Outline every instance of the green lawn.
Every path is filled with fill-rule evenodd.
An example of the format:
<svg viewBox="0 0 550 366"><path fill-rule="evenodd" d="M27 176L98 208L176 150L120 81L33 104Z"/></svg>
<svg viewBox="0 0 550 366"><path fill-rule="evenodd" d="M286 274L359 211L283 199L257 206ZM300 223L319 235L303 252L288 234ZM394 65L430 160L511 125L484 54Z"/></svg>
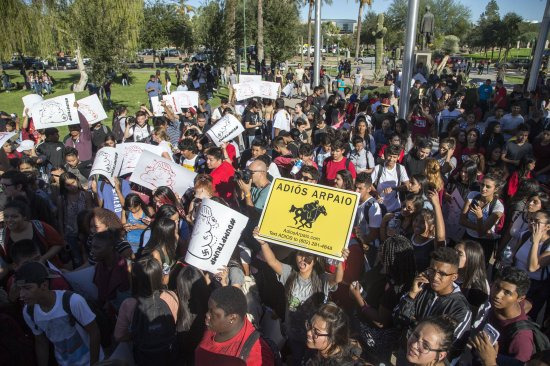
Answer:
<svg viewBox="0 0 550 366"><path fill-rule="evenodd" d="M509 51L508 55L508 59L513 58L526 58L530 57L532 51L531 48L522 48L518 49L514 48ZM481 60L491 59L491 50L488 50L486 58L485 52L476 53L470 54L466 54L463 56L475 59ZM498 61L499 51L495 49L492 60L495 61ZM501 54L501 57L504 57L504 49Z"/></svg>
<svg viewBox="0 0 550 366"><path fill-rule="evenodd" d="M107 108L106 102L105 107L109 119L103 122L107 125L111 127L113 111L118 105L124 105L128 107L130 113L134 113L138 111L141 104L144 103L148 106L148 98L145 89L145 85L148 80L151 73L153 73L152 69L145 70L132 70L130 77L130 85L123 87L120 83L120 78L116 78L112 86L112 93L111 97L113 104L111 108ZM50 95L45 96L46 99L53 97L71 93L71 85L79 80L80 75L77 70L63 71L52 71L48 71L54 79L54 93ZM21 115L23 111L23 103L21 98L31 92L24 90L19 90L8 93L2 90L0 93L0 110ZM226 87L222 87L209 102L212 108L219 106L221 96L227 97L228 92ZM23 79L17 70L5 70L11 78L11 83L23 83ZM80 99L89 95L88 89L83 92L76 93L76 100ZM169 70L174 81L175 77L173 70ZM68 130L62 127L61 129L62 135ZM161 69L163 76L165 69ZM176 87L172 84L172 91Z"/></svg>

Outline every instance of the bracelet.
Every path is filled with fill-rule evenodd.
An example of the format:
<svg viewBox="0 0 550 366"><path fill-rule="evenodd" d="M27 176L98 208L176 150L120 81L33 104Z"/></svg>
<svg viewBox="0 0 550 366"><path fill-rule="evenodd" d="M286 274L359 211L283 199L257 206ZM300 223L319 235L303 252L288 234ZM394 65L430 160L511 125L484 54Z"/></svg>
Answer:
<svg viewBox="0 0 550 366"><path fill-rule="evenodd" d="M251 197L251 194L249 193L247 193L243 196L246 198Z"/></svg>

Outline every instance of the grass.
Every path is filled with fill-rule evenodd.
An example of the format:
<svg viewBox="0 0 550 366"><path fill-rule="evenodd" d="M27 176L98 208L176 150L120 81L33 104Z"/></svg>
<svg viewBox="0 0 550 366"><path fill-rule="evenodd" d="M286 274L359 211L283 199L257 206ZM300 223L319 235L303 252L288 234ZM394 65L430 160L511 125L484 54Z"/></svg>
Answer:
<svg viewBox="0 0 550 366"><path fill-rule="evenodd" d="M476 53L470 54L464 54L464 56L474 59L481 60L491 59L493 61L498 61L499 52L496 48L493 53L493 57L491 58L491 50L488 50L486 58L485 52ZM509 51L508 55L508 59L515 58L526 58L530 57L532 52L531 48L522 48L518 49L514 48ZM501 57L505 56L504 55L504 48L501 53Z"/></svg>
<svg viewBox="0 0 550 366"><path fill-rule="evenodd" d="M107 107L106 100L104 106L108 116L108 120L102 121L106 125L111 126L113 111L117 106L124 105L128 107L130 113L134 113L138 111L142 103L148 105L148 98L145 89L145 85L149 79L150 74L154 72L150 69L137 69L130 72L130 86L122 86L120 82L120 78L116 78L111 88L112 107ZM78 70L62 71L52 71L48 71L54 80L54 91L51 95L46 95L45 99L72 93L71 88L72 84L79 80L80 76ZM22 97L30 93L30 91L24 90L19 90L8 93L3 90L0 94L0 110L21 115L24 107ZM226 87L221 87L209 102L212 108L219 106L220 102L220 97L229 95ZM23 84L23 79L18 70L6 70L7 74L10 75L11 82ZM77 100L89 95L88 89L83 92L75 93ZM66 126L60 127L61 137L68 131ZM172 88L173 92L175 89L175 77L173 70L169 70L174 81ZM161 74L164 75L164 69L161 69Z"/></svg>

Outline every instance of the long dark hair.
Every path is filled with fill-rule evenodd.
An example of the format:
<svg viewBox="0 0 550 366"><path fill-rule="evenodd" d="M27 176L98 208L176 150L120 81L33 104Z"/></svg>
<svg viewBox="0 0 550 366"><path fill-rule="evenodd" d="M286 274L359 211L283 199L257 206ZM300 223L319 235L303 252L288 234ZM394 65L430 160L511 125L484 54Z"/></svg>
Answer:
<svg viewBox="0 0 550 366"><path fill-rule="evenodd" d="M83 191L82 185L81 184L79 180L76 176L76 175L70 172L65 172L60 175L59 180L59 185L60 195L64 197L67 193L66 184L67 180L71 179L76 180L78 187L79 191Z"/></svg>
<svg viewBox="0 0 550 366"><path fill-rule="evenodd" d="M465 267L462 271L462 280L463 282L461 287L464 289L476 289L481 290L485 293L487 293L487 275L485 269L485 259L483 249L479 243L471 240L465 240L457 243L456 245L460 244L464 246L464 250L466 257L466 263Z"/></svg>
<svg viewBox="0 0 550 366"><path fill-rule="evenodd" d="M467 176L468 182L461 182L461 183L466 185L469 187L475 183L477 182L478 165L475 161L467 160L463 165L461 169L465 169L467 173Z"/></svg>
<svg viewBox="0 0 550 366"><path fill-rule="evenodd" d="M526 155L521 158L519 163L518 172L518 179L526 178L525 177L525 175L530 171L528 167L528 165L532 163L536 163L536 160L534 156L530 155Z"/></svg>
<svg viewBox="0 0 550 366"><path fill-rule="evenodd" d="M146 256L138 260L133 263L131 272L132 286L132 296L136 298L143 297L149 297L153 295L155 291L163 290L162 278L163 278L162 266L156 259L150 256Z"/></svg>
<svg viewBox="0 0 550 366"><path fill-rule="evenodd" d="M337 171L337 175L340 175L343 181L344 185L343 189L347 190L354 191L354 184L353 177L349 171L345 169L344 169Z"/></svg>
<svg viewBox="0 0 550 366"><path fill-rule="evenodd" d="M313 258L313 266L310 278L312 292L310 298L307 300L311 300L319 304L324 301L324 297L323 282L321 277L324 272L324 268L321 263L321 259L316 256L306 252L296 251L296 256L298 255L309 256ZM290 301L292 291L299 275L299 271L296 264L296 258L293 262L293 269L287 280L284 285L287 301Z"/></svg>
<svg viewBox="0 0 550 366"><path fill-rule="evenodd" d="M209 290L204 277L198 269L190 265L178 270L174 277L171 272L169 287L177 293L179 302L178 315L178 327L184 331L188 331L199 313L198 308L203 307L208 298Z"/></svg>
<svg viewBox="0 0 550 366"><path fill-rule="evenodd" d="M174 260L175 256L175 251L177 242L176 238L175 229L176 225L174 221L166 217L161 217L163 218L156 219L151 226L151 236L144 249L143 255L147 255L156 250L160 251L164 248L169 258Z"/></svg>
<svg viewBox="0 0 550 366"><path fill-rule="evenodd" d="M151 216L149 214L148 207L141 198L138 194L133 193L129 193L125 198L124 205L124 210L129 211L131 207L132 208L139 206L140 206L143 211L147 217Z"/></svg>
<svg viewBox="0 0 550 366"><path fill-rule="evenodd" d="M170 204L174 206L182 217L185 217L185 213L183 208L181 204L174 193L169 187L165 186L161 186L156 189L152 195L152 199L153 197L158 198L162 205L166 204Z"/></svg>
<svg viewBox="0 0 550 366"><path fill-rule="evenodd" d="M397 294L407 289L411 285L416 274L416 265L414 255L414 249L410 240L401 235L390 237L383 242L381 249L381 261L386 271L386 273L394 284L398 287Z"/></svg>

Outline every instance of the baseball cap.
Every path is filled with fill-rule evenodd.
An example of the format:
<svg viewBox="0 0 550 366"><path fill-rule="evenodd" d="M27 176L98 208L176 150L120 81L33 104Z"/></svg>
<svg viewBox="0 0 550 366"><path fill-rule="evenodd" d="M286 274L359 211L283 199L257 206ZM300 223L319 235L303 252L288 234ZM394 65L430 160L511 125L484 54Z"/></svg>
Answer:
<svg viewBox="0 0 550 366"><path fill-rule="evenodd" d="M33 262L28 262L22 265L15 273L15 283L18 285L31 284L35 284L39 285L48 279L59 278L60 276L47 268L44 264L35 261Z"/></svg>
<svg viewBox="0 0 550 366"><path fill-rule="evenodd" d="M22 151L30 150L34 148L34 141L30 140L23 140L17 148L16 150L19 152L24 152Z"/></svg>
<svg viewBox="0 0 550 366"><path fill-rule="evenodd" d="M189 107L188 110L192 115L195 115L196 114L196 110L192 107Z"/></svg>
<svg viewBox="0 0 550 366"><path fill-rule="evenodd" d="M384 98L383 100L382 98L381 105L386 106L390 106L391 104L390 100L388 98Z"/></svg>

